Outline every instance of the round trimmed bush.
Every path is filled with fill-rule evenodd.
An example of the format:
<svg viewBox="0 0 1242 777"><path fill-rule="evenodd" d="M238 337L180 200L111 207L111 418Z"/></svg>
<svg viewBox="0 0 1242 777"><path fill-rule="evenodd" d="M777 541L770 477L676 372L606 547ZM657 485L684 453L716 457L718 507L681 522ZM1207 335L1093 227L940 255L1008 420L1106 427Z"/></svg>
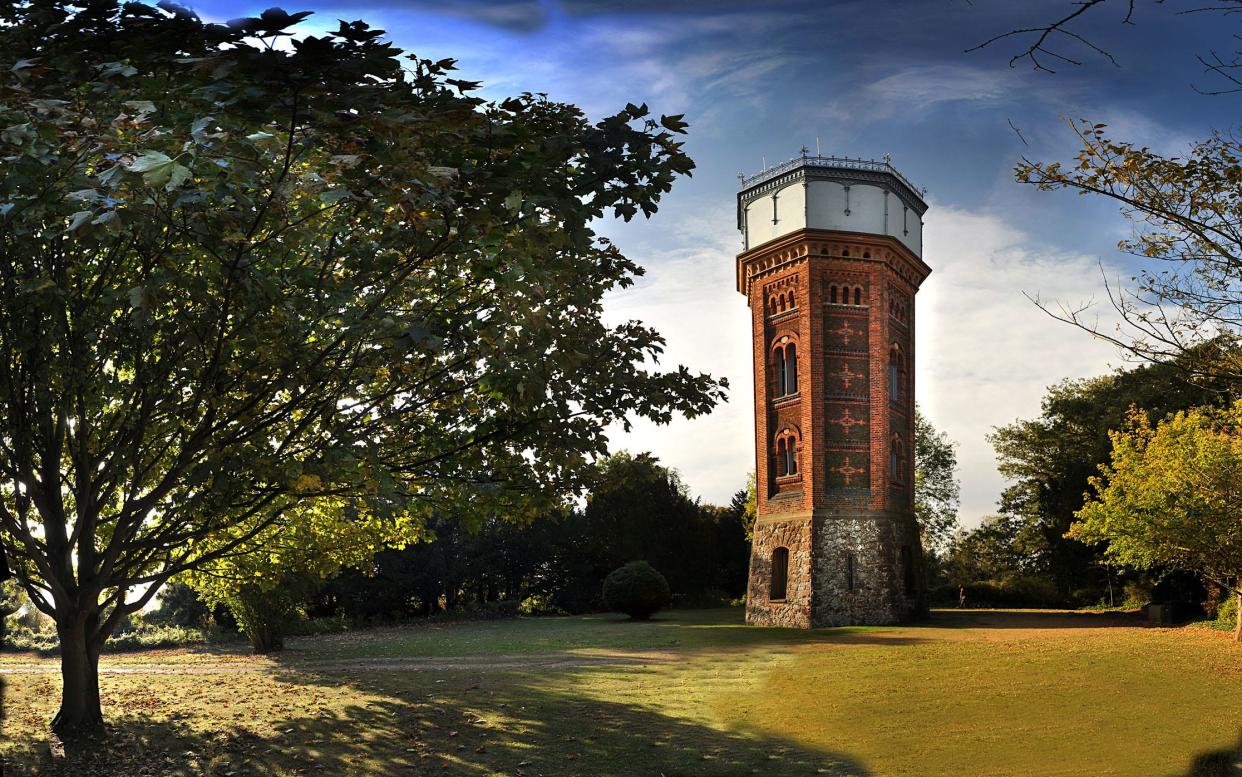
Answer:
<svg viewBox="0 0 1242 777"><path fill-rule="evenodd" d="M606 577L603 587L603 597L608 609L626 614L636 620L646 620L670 601L670 588L664 576L646 561L633 561L615 570Z"/></svg>

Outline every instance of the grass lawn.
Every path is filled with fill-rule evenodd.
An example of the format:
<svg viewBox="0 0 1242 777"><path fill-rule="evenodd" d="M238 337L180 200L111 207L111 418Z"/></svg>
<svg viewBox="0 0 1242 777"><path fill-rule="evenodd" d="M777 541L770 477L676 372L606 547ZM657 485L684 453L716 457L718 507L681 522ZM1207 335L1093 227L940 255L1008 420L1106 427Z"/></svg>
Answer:
<svg viewBox="0 0 1242 777"><path fill-rule="evenodd" d="M1238 748L1242 723L1242 647L1207 629L1148 629L1115 615L983 611L937 612L930 623L909 627L830 629L809 632L744 627L737 609L669 613L650 623L627 623L610 616L532 619L371 630L291 641L290 651L276 659L249 657L234 650L156 651L105 657L104 711L116 731L106 763L70 755L56 770L65 774L365 775L895 775L1121 775L1167 777L1191 775L1196 757ZM3 744L6 776L51 772L40 750L60 690L57 674L9 674ZM10 672L55 667L54 660L5 653L0 669Z"/></svg>

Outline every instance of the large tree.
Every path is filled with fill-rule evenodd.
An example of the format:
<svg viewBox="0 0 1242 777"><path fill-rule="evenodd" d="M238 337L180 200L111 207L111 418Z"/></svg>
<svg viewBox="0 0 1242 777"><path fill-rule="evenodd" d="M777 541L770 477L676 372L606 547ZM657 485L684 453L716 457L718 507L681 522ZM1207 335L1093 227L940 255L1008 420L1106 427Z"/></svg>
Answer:
<svg viewBox="0 0 1242 777"><path fill-rule="evenodd" d="M1091 482L1095 494L1077 514L1078 520L1070 529L1070 536L1086 542L1106 544L1105 554L1113 561L1141 568L1169 566L1195 572L1234 592L1242 604L1242 401L1226 409L1181 411L1153 428L1145 412L1133 412L1126 429L1112 433L1112 459ZM1242 617L1234 636L1242 642Z"/></svg>
<svg viewBox="0 0 1242 777"><path fill-rule="evenodd" d="M212 25L168 0L155 7L112 0L6 0L0 4L0 139L5 161L0 203L0 540L34 605L55 619L61 646L63 699L53 727L66 738L101 727L97 664L104 639L125 616L144 606L171 576L258 548L308 500L339 498L380 517L497 513L581 485L589 460L606 449L603 426L634 413L657 421L706 412L722 397L723 382L680 368L666 373L651 365L663 348L659 334L635 321L607 327L601 320L603 294L630 284L641 269L591 230L596 218L652 213L677 176L693 168L675 136L685 127L677 116L651 120L640 105L591 124L578 109L529 93L491 104L471 95L477 84L449 77L453 62L407 58L364 23L342 23L335 33L293 39L287 30L307 15L271 9L259 17Z"/></svg>

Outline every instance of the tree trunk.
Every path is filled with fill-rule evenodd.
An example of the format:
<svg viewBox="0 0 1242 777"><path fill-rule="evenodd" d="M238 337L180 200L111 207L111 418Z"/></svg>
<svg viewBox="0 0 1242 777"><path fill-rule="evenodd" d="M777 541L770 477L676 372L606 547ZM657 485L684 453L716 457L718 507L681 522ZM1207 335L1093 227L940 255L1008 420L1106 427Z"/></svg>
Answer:
<svg viewBox="0 0 1242 777"><path fill-rule="evenodd" d="M284 649L283 636L283 630L278 623L263 623L255 626L249 635L254 653L259 654L266 654L280 651Z"/></svg>
<svg viewBox="0 0 1242 777"><path fill-rule="evenodd" d="M1236 642L1242 642L1242 590L1239 590L1236 595L1236 599L1238 607L1235 616L1236 621L1234 637ZM1239 588L1242 589L1242 578L1240 578Z"/></svg>
<svg viewBox="0 0 1242 777"><path fill-rule="evenodd" d="M69 623L57 626L61 652L62 684L62 704L52 723L53 729L62 740L71 741L85 739L103 732L103 721L99 692L98 665L100 649L88 635L87 623L89 619L83 614L76 614Z"/></svg>

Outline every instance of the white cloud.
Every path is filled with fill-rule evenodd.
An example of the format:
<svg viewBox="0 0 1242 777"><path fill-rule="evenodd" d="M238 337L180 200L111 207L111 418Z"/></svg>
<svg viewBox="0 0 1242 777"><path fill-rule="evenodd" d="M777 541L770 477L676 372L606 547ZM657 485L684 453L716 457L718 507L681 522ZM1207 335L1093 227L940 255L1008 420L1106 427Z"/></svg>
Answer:
<svg viewBox="0 0 1242 777"><path fill-rule="evenodd" d="M918 117L938 107L951 103L1003 101L1012 98L1015 78L1021 77L1005 70L957 64L917 64L904 66L877 77L874 68L863 68L852 80L860 85L829 103L823 114L830 117L848 117L852 121L879 121L897 116ZM1031 93L1028 88L1023 95L1029 99Z"/></svg>
<svg viewBox="0 0 1242 777"><path fill-rule="evenodd" d="M931 422L958 442L963 496L961 518L969 526L993 511L1004 482L996 471L993 451L984 436L995 426L1037 415L1045 388L1063 378L1098 375L1121 361L1115 349L1074 327L1055 321L1023 295L1036 296L1048 303L1073 307L1102 298L1103 284L1098 259L1086 255L1049 253L1042 248L1037 237L1005 222L995 215L934 206L926 218L925 257L934 270L918 295L916 342L917 395ZM1097 307L1104 326L1110 326L1105 304Z"/></svg>
<svg viewBox="0 0 1242 777"><path fill-rule="evenodd" d="M662 462L679 470L694 494L714 503L727 503L733 493L744 486L746 474L754 469L750 314L745 298L735 290L734 257L740 247L731 210L712 209L696 220L680 222L676 235L667 234L670 219L658 217L652 222L623 230L615 237L625 252L647 268L647 275L632 288L611 297L606 306L609 321L637 319L658 329L668 342L661 364L666 370L683 363L693 371L729 378L729 400L708 415L693 420L677 419L667 427L639 421L629 435L615 428L610 435L614 448L653 452ZM646 242L646 234L668 248L645 254L634 248Z"/></svg>

